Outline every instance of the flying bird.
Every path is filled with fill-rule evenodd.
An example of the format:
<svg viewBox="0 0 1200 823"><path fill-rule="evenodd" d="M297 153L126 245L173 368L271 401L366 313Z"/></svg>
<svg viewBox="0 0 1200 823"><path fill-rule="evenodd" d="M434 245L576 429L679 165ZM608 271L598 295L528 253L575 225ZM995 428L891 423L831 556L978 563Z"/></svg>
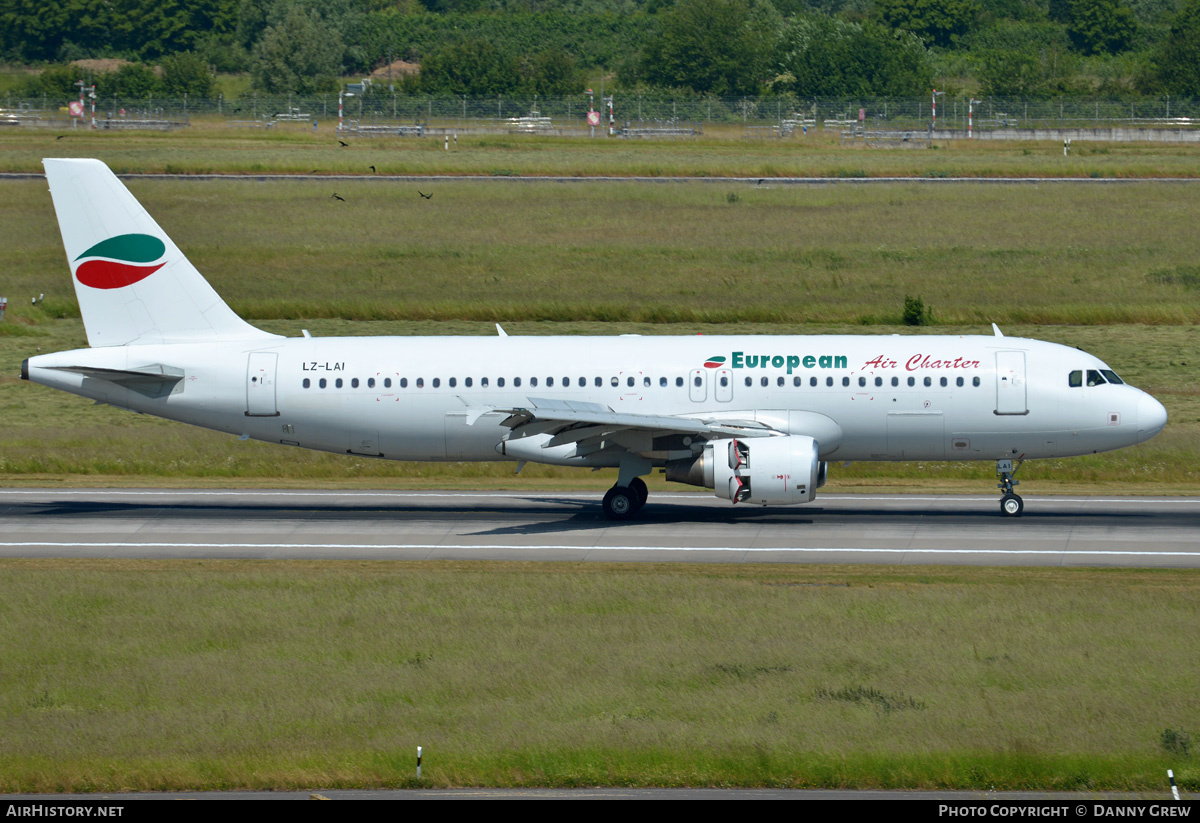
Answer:
<svg viewBox="0 0 1200 823"><path fill-rule="evenodd" d="M339 139L338 141L341 147L348 147L348 143L344 142Z"/></svg>
<svg viewBox="0 0 1200 823"><path fill-rule="evenodd" d="M433 194L432 193L427 195L423 193L418 190L418 194L423 198L428 200L432 198Z"/></svg>
<svg viewBox="0 0 1200 823"><path fill-rule="evenodd" d="M66 135L59 135L56 137L56 141L59 140L60 140L66 137Z"/></svg>
<svg viewBox="0 0 1200 823"><path fill-rule="evenodd" d="M335 193L334 192L331 199L335 199L339 201L345 202L344 198L343 198Z"/></svg>
<svg viewBox="0 0 1200 823"><path fill-rule="evenodd" d="M377 173L376 171L376 167L373 165L369 166L369 167L373 173Z"/></svg>

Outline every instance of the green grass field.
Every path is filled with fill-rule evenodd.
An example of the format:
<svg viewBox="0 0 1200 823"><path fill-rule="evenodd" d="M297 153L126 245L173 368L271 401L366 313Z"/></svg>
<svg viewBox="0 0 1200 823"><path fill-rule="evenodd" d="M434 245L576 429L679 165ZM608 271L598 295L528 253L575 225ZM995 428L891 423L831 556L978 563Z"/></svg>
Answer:
<svg viewBox="0 0 1200 823"><path fill-rule="evenodd" d="M0 755L0 791L102 791L179 788L307 788L373 786L730 786L1121 790L1166 790L1165 769L1173 768L1184 791L1200 789L1200 773L1182 747L1196 732L1199 659L1194 638L1200 577L1196 572L1067 570L582 564L88 561L0 561L0 718L6 742ZM424 781L413 777L417 745L425 747Z"/></svg>
<svg viewBox="0 0 1200 823"><path fill-rule="evenodd" d="M1191 185L1139 184L1100 188L1060 185L929 188L911 185L802 187L656 186L623 183L570 186L547 184L192 181L133 180L129 186L236 310L257 319L633 321L652 323L899 323L905 295L920 295L942 324L1191 324L1200 319L1200 237L1193 230L1200 189ZM7 182L0 210L0 239L10 256L3 275L13 315L33 318L26 295L46 294L46 312L68 315L77 312L50 201L41 182Z"/></svg>

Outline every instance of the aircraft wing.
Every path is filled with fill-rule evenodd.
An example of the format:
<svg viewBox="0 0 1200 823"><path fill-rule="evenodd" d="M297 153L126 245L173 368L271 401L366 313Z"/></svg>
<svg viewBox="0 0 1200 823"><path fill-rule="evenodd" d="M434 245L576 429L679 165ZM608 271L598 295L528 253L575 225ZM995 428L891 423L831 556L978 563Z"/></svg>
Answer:
<svg viewBox="0 0 1200 823"><path fill-rule="evenodd" d="M708 438L725 436L760 437L777 434L776 430L758 421L721 418L706 416L691 417L618 412L603 404L531 397L527 407L490 410L509 415L500 424L511 429L534 425L540 432L555 434L554 445L597 435L597 431L643 430L657 435L674 434L685 434Z"/></svg>

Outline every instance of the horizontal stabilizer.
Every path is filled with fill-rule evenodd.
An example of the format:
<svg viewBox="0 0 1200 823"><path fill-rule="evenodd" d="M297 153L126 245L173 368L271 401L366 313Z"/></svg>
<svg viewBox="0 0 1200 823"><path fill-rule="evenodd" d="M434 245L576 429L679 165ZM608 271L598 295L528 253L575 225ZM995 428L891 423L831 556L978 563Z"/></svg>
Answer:
<svg viewBox="0 0 1200 823"><path fill-rule="evenodd" d="M102 380L130 389L150 398L162 397L170 394L185 375L182 369L160 364L154 364L132 369L116 369L87 366L56 366L48 367L55 370L79 374L85 377Z"/></svg>

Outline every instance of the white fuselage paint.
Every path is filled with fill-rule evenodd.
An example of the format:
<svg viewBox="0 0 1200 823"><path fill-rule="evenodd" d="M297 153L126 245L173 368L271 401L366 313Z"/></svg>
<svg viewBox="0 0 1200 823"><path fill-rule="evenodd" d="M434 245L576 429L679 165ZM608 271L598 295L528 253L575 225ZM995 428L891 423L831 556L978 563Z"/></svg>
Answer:
<svg viewBox="0 0 1200 823"><path fill-rule="evenodd" d="M604 404L618 413L760 421L780 432L816 436L825 460L983 460L1060 457L1117 449L1149 439L1166 423L1161 404L1129 385L1069 386L1070 371L1109 368L1095 357L1073 348L1034 340L994 336L699 336L691 337L431 337L295 338L235 343L144 345L94 348L37 356L29 360L30 380L120 407L259 440L333 452L422 461L515 459L497 450L511 431L500 424L508 415L490 409L528 408L537 398ZM161 398L61 368L138 369L155 365L181 370L185 377ZM679 441L667 446L644 433L644 443L623 445L658 464L678 457ZM585 466L618 465L602 451L585 458L557 458L547 451L546 461Z"/></svg>

